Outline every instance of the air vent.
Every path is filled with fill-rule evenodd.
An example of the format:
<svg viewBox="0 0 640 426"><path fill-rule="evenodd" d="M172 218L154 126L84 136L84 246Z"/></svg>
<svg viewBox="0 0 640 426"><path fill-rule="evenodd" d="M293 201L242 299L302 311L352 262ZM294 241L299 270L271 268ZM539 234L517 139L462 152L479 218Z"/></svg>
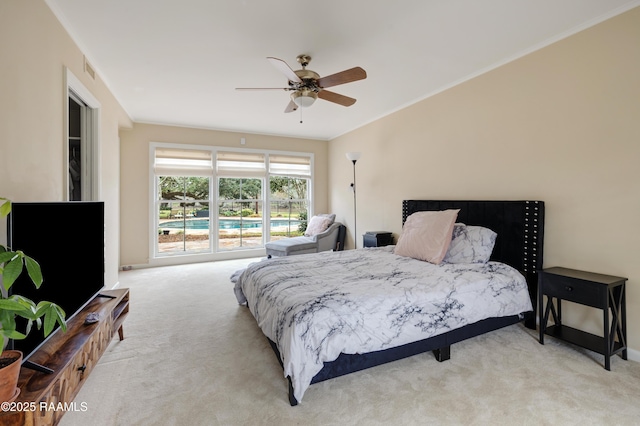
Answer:
<svg viewBox="0 0 640 426"><path fill-rule="evenodd" d="M95 71L94 69L88 61L87 62L86 56L83 56L84 60L84 70L87 75L93 80L95 80Z"/></svg>

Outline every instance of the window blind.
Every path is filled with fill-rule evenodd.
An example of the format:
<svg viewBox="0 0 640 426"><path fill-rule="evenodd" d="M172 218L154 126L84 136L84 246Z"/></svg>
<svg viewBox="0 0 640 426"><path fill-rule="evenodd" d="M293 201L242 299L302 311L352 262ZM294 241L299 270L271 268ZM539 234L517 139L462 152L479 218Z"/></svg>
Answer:
<svg viewBox="0 0 640 426"><path fill-rule="evenodd" d="M269 155L269 173L290 176L311 177L311 158L308 156L275 155L274 155Z"/></svg>
<svg viewBox="0 0 640 426"><path fill-rule="evenodd" d="M186 149L162 148L155 148L154 172L158 175L200 176L205 175L211 175L213 171L212 156L210 151Z"/></svg>
<svg viewBox="0 0 640 426"><path fill-rule="evenodd" d="M216 165L218 174L226 176L256 177L260 176L261 177L266 174L266 159L265 154L257 153L227 152L219 151L217 155Z"/></svg>

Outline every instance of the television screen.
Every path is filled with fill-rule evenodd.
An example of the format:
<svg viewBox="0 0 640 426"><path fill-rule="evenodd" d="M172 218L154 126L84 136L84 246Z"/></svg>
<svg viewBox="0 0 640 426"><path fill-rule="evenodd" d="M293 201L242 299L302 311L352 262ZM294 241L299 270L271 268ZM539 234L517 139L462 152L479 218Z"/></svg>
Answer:
<svg viewBox="0 0 640 426"><path fill-rule="evenodd" d="M10 292L27 297L37 303L43 300L51 301L61 306L65 311L67 320L71 318L99 293L104 286L104 243L105 239L104 218L104 202L43 202L25 203L15 202L12 207L8 220L7 244L13 251L20 250L38 262L42 270L43 282L39 289L32 283L25 269L12 288ZM42 328L37 330L35 324L26 339L12 341L13 348L23 352L25 361L45 340Z"/></svg>

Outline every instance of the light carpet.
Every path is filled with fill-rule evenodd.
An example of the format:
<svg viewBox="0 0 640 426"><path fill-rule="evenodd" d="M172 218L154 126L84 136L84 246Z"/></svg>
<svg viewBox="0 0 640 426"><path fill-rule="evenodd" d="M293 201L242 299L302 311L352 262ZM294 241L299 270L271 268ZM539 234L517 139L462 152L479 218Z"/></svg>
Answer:
<svg viewBox="0 0 640 426"><path fill-rule="evenodd" d="M570 425L601 424L640 425L640 363L612 358L612 371L604 370L602 356L550 338L541 346L534 331L515 325L452 345L450 360L440 363L427 353L313 385L307 391L300 405L293 407L288 404L287 382L273 352L248 309L237 304L229 276L257 258L127 271L120 274L120 286L131 288L130 313L124 325L124 341L114 340L88 378L76 398L87 410L65 413L61 426L88 425L444 425Z"/></svg>

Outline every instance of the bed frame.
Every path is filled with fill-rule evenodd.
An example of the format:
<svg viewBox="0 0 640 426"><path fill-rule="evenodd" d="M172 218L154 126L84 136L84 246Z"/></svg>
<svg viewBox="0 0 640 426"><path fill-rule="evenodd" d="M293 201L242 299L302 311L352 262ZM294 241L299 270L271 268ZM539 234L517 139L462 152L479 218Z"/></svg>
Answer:
<svg viewBox="0 0 640 426"><path fill-rule="evenodd" d="M491 260L503 262L519 270L527 279L533 310L524 315L525 325L531 329L536 329L537 273L542 269L544 228L544 201L467 201L445 200L404 200L402 207L402 224L413 213L420 211L434 211L450 209L460 209L457 222L490 228L498 234ZM489 318L437 336L389 349L363 354L342 354L334 361L325 363L323 369L311 380L312 384L432 350L438 362L450 359L450 347L454 343L517 323L524 319L519 315L509 317ZM289 377L289 401L292 406L299 404L294 395L291 381ZM279 360L282 366L281 357L276 344L268 339Z"/></svg>

